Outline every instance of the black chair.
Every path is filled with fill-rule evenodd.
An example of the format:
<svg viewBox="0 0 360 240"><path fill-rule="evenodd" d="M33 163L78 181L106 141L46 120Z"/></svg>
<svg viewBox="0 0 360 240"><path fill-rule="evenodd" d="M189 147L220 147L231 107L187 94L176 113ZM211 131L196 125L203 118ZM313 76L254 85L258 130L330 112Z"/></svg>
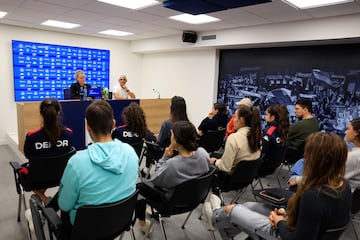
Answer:
<svg viewBox="0 0 360 240"><path fill-rule="evenodd" d="M336 240L340 239L341 236L348 226L348 224L345 224L347 225L341 227L332 229L328 229L323 233L319 236L318 240ZM261 238L259 239L273 240L277 240L280 238L273 237L259 230L255 229L255 233Z"/></svg>
<svg viewBox="0 0 360 240"><path fill-rule="evenodd" d="M236 196L232 199L231 204L237 201L245 191L247 187L251 184L257 175L261 163L261 159L256 160L244 160L239 162L231 176L229 174L227 177L228 179L223 182L218 186L215 186L219 188L220 192L220 198L223 200L222 192L227 192L235 190L237 191ZM223 175L225 173L219 172ZM214 189L214 185L213 188Z"/></svg>
<svg viewBox="0 0 360 240"><path fill-rule="evenodd" d="M206 151L210 153L218 150L223 146L226 129L222 129L218 130L209 130L202 136L200 138L198 142L200 146L204 148Z"/></svg>
<svg viewBox="0 0 360 240"><path fill-rule="evenodd" d="M120 240L123 236L124 231L130 231L131 238L135 239L134 233L132 227L135 221L134 212L138 194L138 190L137 190L127 198L113 203L99 205L83 206L78 209L75 220L71 233L70 240L77 240L81 239L92 240L112 240L120 235ZM48 223L49 229L54 236L59 240L68 240L67 236L63 232L63 224L60 218L52 208L45 208L43 213Z"/></svg>
<svg viewBox="0 0 360 240"><path fill-rule="evenodd" d="M287 149L287 144L280 145L282 146L271 148L268 157L263 156L260 158L261 162L258 173L256 177L257 181L253 184L253 188L255 188L258 183L263 190L264 188L261 179L262 178L267 176L268 175L274 174L274 177L276 177L280 188L281 184L279 179L277 175L277 171L282 163L285 161L285 156Z"/></svg>
<svg viewBox="0 0 360 240"><path fill-rule="evenodd" d="M16 190L19 196L18 205L18 216L17 221L20 222L21 221L20 216L22 201L25 209L27 208L25 197L25 193L33 190L51 188L59 185L64 170L70 157L77 151L73 147L69 152L62 155L50 157L44 157L34 158L30 159L31 164L29 164L28 173L26 179L18 172L22 168L19 162L15 161L9 162L13 170L16 187Z"/></svg>
<svg viewBox="0 0 360 240"><path fill-rule="evenodd" d="M144 141L142 140L134 143L129 143L134 149L136 153L139 158L139 162L142 156L144 144Z"/></svg>
<svg viewBox="0 0 360 240"><path fill-rule="evenodd" d="M153 188L152 191L158 191L160 196L162 196L162 200L160 201L155 200L147 198L146 199L147 204L151 207L153 211L153 215L156 215L157 219L152 219L150 226L150 229L156 220L158 220L162 231L163 239L165 240L167 239L164 227L162 222L162 218L184 213L189 212L182 226L183 229L193 210L198 207L198 205L204 202L209 192L213 176L216 170L217 169L211 165L210 171L202 176L196 178L185 182L175 187L174 189L170 190L172 194L162 192L160 189ZM144 238L146 238L148 234L146 234ZM157 213L155 214L154 208Z"/></svg>
<svg viewBox="0 0 360 240"><path fill-rule="evenodd" d="M150 168L149 169L149 172L145 175L147 176L142 176L141 172L140 171L140 176L141 178L144 177L148 178L152 166L162 157L164 153L164 149L157 144L153 142L147 141L145 141L143 145L142 154L140 157L140 159L139 166L140 166L144 157L146 158L146 167Z"/></svg>

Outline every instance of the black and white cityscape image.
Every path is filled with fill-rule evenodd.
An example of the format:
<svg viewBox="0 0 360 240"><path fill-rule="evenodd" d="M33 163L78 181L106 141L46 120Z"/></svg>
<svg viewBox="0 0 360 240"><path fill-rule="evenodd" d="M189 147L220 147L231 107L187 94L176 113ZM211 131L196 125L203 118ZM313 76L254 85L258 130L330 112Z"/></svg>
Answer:
<svg viewBox="0 0 360 240"><path fill-rule="evenodd" d="M291 122L297 120L294 113L295 103L299 98L307 98L313 101L313 113L320 123L320 130L337 133L343 137L349 121L356 118L360 117L360 45L331 45L329 46L320 46L262 49L228 50L221 51L218 87L218 101L225 102L232 115L237 107L236 102L245 97L250 98L255 105L259 106L262 116L263 116L267 107L274 104L287 104ZM265 122L263 117L263 125Z"/></svg>

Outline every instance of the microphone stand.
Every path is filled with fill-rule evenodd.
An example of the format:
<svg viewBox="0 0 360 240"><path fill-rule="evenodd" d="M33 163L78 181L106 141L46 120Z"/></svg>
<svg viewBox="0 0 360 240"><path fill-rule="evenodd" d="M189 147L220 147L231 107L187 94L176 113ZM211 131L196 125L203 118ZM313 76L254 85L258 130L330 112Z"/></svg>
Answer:
<svg viewBox="0 0 360 240"><path fill-rule="evenodd" d="M158 99L160 99L160 92L155 90L154 88L153 91L154 92L158 94Z"/></svg>

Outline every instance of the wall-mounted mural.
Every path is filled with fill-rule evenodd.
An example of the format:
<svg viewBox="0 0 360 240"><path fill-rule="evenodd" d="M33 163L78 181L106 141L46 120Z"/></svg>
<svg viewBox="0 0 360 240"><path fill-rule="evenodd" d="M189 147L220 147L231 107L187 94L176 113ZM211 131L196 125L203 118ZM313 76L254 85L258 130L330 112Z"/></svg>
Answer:
<svg viewBox="0 0 360 240"><path fill-rule="evenodd" d="M296 120L294 113L294 104L298 98L310 98L313 103L313 113L319 121L321 130L333 132L343 136L349 121L360 116L360 45L336 45L300 47L256 49L221 50L218 87L218 100L226 103L232 114L238 106L234 103L245 97L251 98L254 104L259 106L263 115L267 106L274 104L284 104L288 107L291 122Z"/></svg>

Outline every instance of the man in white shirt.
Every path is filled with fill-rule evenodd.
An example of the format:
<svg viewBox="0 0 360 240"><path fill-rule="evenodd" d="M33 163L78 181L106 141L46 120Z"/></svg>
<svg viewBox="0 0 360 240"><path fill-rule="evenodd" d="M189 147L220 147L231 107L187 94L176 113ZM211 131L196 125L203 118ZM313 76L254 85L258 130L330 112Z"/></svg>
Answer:
<svg viewBox="0 0 360 240"><path fill-rule="evenodd" d="M135 94L131 91L130 91L126 85L127 81L126 75L121 75L118 81L120 82L114 86L113 91L115 100L131 99L135 99Z"/></svg>

